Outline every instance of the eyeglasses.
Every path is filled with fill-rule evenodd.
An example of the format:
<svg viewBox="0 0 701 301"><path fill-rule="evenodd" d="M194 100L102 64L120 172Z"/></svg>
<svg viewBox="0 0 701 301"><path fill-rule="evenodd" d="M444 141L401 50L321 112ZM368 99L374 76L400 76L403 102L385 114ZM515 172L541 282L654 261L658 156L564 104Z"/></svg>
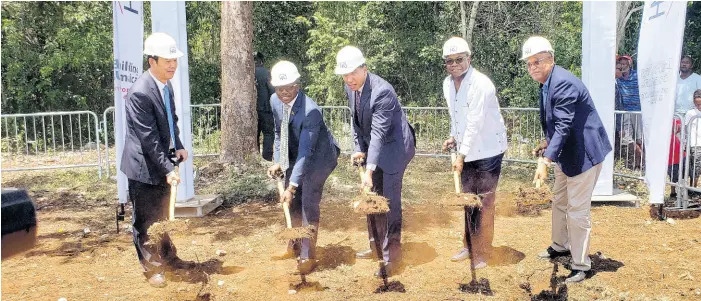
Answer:
<svg viewBox="0 0 701 301"><path fill-rule="evenodd" d="M292 84L294 85L289 85L277 87L276 86L275 90L284 93L293 93L298 86L298 84Z"/></svg>
<svg viewBox="0 0 701 301"><path fill-rule="evenodd" d="M542 61L543 61L550 58L549 55L548 57L544 57L534 61L533 63L527 63L527 69L530 69L532 67L538 67Z"/></svg>
<svg viewBox="0 0 701 301"><path fill-rule="evenodd" d="M449 66L455 64L455 63L460 64L461 64L465 61L466 57L460 57L456 59L445 59L444 62L446 63L444 64Z"/></svg>

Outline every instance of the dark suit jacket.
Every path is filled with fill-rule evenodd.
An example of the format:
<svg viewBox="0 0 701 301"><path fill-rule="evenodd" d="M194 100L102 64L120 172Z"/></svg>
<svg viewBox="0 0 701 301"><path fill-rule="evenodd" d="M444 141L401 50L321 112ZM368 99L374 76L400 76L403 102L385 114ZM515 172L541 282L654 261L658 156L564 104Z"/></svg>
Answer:
<svg viewBox="0 0 701 301"><path fill-rule="evenodd" d="M257 111L266 112L271 112L270 102L270 98L275 92L273 87L270 82L270 74L267 69L261 66L255 67L255 78L257 97Z"/></svg>
<svg viewBox="0 0 701 301"><path fill-rule="evenodd" d="M367 164L375 164L384 171L392 174L404 170L414 156L415 152L415 140L414 131L408 122L405 113L402 109L393 87L383 79L376 75L368 72L365 83L361 92L361 107L360 114L356 114L355 101L355 93L346 84L345 88L353 116L353 123L355 151L367 153Z"/></svg>
<svg viewBox="0 0 701 301"><path fill-rule="evenodd" d="M318 172L328 175L335 166L340 151L337 143L325 124L320 109L314 101L300 90L291 111L289 122L288 147L288 155L290 164L291 174L289 181L302 185L306 176ZM275 93L270 100L275 123L274 161L279 163L281 128L283 117L283 104Z"/></svg>
<svg viewBox="0 0 701 301"><path fill-rule="evenodd" d="M540 103L540 110L541 122L548 145L543 155L558 163L563 172L569 177L577 176L603 161L605 157L612 149L606 132L587 89L581 80L568 71L558 66L554 66L548 88L548 97L544 100L541 92Z"/></svg>
<svg viewBox="0 0 701 301"><path fill-rule="evenodd" d="M125 143L121 160L121 170L130 179L154 185L164 183L166 174L173 170L174 166L168 158L170 139L169 126L164 102L157 85L147 70L132 86L125 102L126 110L126 126ZM177 124L178 118L175 112L175 105L172 87L169 81L171 105L174 125L175 141L174 145L176 149L183 149L179 136L179 130Z"/></svg>

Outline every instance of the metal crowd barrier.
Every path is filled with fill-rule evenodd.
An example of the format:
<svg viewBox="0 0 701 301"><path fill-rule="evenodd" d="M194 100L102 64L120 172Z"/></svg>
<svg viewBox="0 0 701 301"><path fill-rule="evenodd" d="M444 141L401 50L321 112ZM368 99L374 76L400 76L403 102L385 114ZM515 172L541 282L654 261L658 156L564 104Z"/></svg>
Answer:
<svg viewBox="0 0 701 301"><path fill-rule="evenodd" d="M95 113L88 111L76 111L72 112L53 112L22 114L13 114L1 115L3 131L1 131L2 167L2 172L69 168L90 167L94 166L98 167L98 176L102 179L102 157L100 148L98 118Z"/></svg>
<svg viewBox="0 0 701 301"><path fill-rule="evenodd" d="M191 105L191 117L192 123L191 127L193 148L193 157L218 156L220 152L221 122L221 111L220 104L200 104L198 105Z"/></svg>
<svg viewBox="0 0 701 301"><path fill-rule="evenodd" d="M13 171L87 167L98 166L98 176L102 176L102 156L100 138L101 133L105 148L104 159L109 177L111 164L116 161L110 149L114 142L114 106L104 110L101 123L95 113L87 111L2 115L2 171ZM668 179L667 184L679 190L675 206L687 209L689 192L701 195L701 188L696 187L701 172L701 124L696 116L686 121L681 115L675 115L674 119L683 125L674 134L680 139L680 148L672 150L672 156L682 154L679 168L671 171L677 175L678 181ZM615 111L614 176L644 180L645 161L644 156L644 140L642 128L642 117L640 112ZM538 108L502 108L501 113L507 129L508 148L503 160L515 162L536 163L530 153L543 139ZM449 136L450 120L448 107L402 107L416 132L418 156L447 157L441 150L443 141ZM218 156L220 151L221 121L220 104L191 105L193 156ZM328 127L340 145L342 152L348 154L353 151L352 112L348 106L321 106L322 114Z"/></svg>

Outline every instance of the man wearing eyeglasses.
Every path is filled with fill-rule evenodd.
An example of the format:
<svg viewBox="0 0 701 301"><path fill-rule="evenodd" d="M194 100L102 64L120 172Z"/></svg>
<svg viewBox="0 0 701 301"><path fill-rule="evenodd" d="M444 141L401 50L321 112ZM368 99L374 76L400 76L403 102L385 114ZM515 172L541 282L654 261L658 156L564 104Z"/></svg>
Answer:
<svg viewBox="0 0 701 301"><path fill-rule="evenodd" d="M492 245L494 230L495 192L500 174L503 155L507 148L506 129L500 112L495 88L491 80L471 66L471 52L468 44L463 38L453 37L444 43L442 54L448 74L443 83L443 93L448 105L451 120L450 138L444 142L443 149L457 151L457 158L453 164L453 170L461 173L462 192L485 195L482 208L465 208L471 221L475 221L470 230L474 255L472 265L477 269L486 267ZM465 234L463 238L463 248L451 258L452 262L463 261L470 257Z"/></svg>
<svg viewBox="0 0 701 301"><path fill-rule="evenodd" d="M415 155L415 141L414 130L409 124L393 88L387 81L372 73L368 72L362 52L356 47L346 46L337 53L335 73L343 77L346 91L352 113L354 142L355 153L351 157L355 161L362 158L367 165L367 171L362 175L361 188L369 187L380 195L389 199L389 213L376 215L376 229L382 250L375 250L370 224L368 220L368 232L371 248L357 253L355 257L366 259L377 258L376 253L381 251L384 258L386 272L389 277L397 272L401 255L401 236L402 218L401 197L402 181L405 169ZM380 276L380 270L375 275Z"/></svg>
<svg viewBox="0 0 701 301"><path fill-rule="evenodd" d="M303 275L313 271L317 265L315 249L320 215L319 204L321 200L324 183L335 168L340 151L339 147L323 120L320 109L314 101L302 92L299 81L300 75L295 65L288 61L279 61L271 70L271 83L276 89L270 100L275 125L274 158L275 164L268 169L268 175L272 177L283 172L286 186L281 202L289 205L291 219L293 227L314 225L315 230L312 238L304 238L298 241L290 241L286 251L276 257L281 259L299 256L298 269Z"/></svg>
<svg viewBox="0 0 701 301"><path fill-rule="evenodd" d="M540 83L540 111L541 123L546 140L541 149L535 149L534 153L542 152L534 178L534 183L546 181L548 174L548 167L554 166L555 179L552 218L552 245L537 256L542 259L551 259L572 254L571 274L566 278L566 282L579 282L585 279L592 265L588 255L591 230L591 197L601 169L601 163L612 149L606 132L586 87L577 77L554 62L554 51L549 41L542 37L535 36L528 39L523 46L521 59L525 61L530 75L536 81Z"/></svg>

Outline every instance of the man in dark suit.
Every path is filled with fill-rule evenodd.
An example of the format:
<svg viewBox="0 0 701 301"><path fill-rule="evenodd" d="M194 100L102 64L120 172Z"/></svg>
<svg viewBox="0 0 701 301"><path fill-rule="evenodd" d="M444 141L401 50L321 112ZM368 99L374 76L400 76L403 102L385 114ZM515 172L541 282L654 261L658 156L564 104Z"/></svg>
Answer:
<svg viewBox="0 0 701 301"><path fill-rule="evenodd" d="M397 271L401 255L401 236L402 218L401 197L402 181L405 170L415 154L415 136L393 88L388 82L376 75L368 72L362 52L356 47L346 46L337 53L337 62L335 73L343 76L346 91L352 113L355 152L352 156L353 161L364 158L368 168L362 178L361 187L371 187L375 192L389 199L389 213L378 215L376 219L378 238L383 250L374 250L372 230L368 221L368 231L370 239L370 249L356 253L357 258L375 258L376 252L382 252L388 275L392 275Z"/></svg>
<svg viewBox="0 0 701 301"><path fill-rule="evenodd" d="M549 41L541 37L531 37L524 43L522 59L526 61L529 75L541 85L540 111L541 123L547 141L533 153L542 153L533 182L546 181L549 166L554 164L555 174L552 226L552 245L537 256L543 259L550 259L561 256L572 255L571 274L567 277L566 282L578 282L586 279L586 272L591 269L591 261L589 257L589 248L591 229L591 197L605 157L612 149L606 132L586 87L578 78L568 71L554 64L554 51Z"/></svg>
<svg viewBox="0 0 701 301"><path fill-rule="evenodd" d="M257 111L258 117L257 136L258 148L263 158L267 161L271 161L273 154L274 132L272 111L270 105L270 98L274 93L274 89L270 82L270 74L267 69L263 66L264 62L264 57L262 53L259 52L254 55L255 65L255 77L257 97ZM260 149L260 138L261 132L263 135L263 146L261 151Z"/></svg>
<svg viewBox="0 0 701 301"><path fill-rule="evenodd" d="M176 250L167 234L161 240L160 247L149 244L148 228L154 223L168 218L170 183L179 183L180 177L174 170L174 163L169 159L172 153L179 161L187 160L188 155L180 140L172 86L169 80L173 77L177 67L177 59L184 54L177 49L175 39L164 33L154 33L146 39L144 52L150 67L132 86L125 102L126 110L126 141L121 160L121 171L125 173L128 179L129 194L133 207L133 239L139 259L149 283L156 288L165 286L164 270L167 263L163 257L174 258Z"/></svg>
<svg viewBox="0 0 701 301"><path fill-rule="evenodd" d="M290 240L286 253L279 257L299 256L298 270L303 274L309 274L316 266L316 254L315 249L320 216L319 206L325 181L336 167L340 149L337 143L323 121L321 110L313 100L305 95L300 88L299 79L300 75L295 65L287 61L279 61L272 69L272 83L276 92L271 98L270 103L273 111L275 135L274 151L274 165L269 168L268 173L271 177L276 173L284 171L286 188L281 201L289 204L292 226L296 227L313 225L316 230L311 238L304 238L298 243Z"/></svg>

